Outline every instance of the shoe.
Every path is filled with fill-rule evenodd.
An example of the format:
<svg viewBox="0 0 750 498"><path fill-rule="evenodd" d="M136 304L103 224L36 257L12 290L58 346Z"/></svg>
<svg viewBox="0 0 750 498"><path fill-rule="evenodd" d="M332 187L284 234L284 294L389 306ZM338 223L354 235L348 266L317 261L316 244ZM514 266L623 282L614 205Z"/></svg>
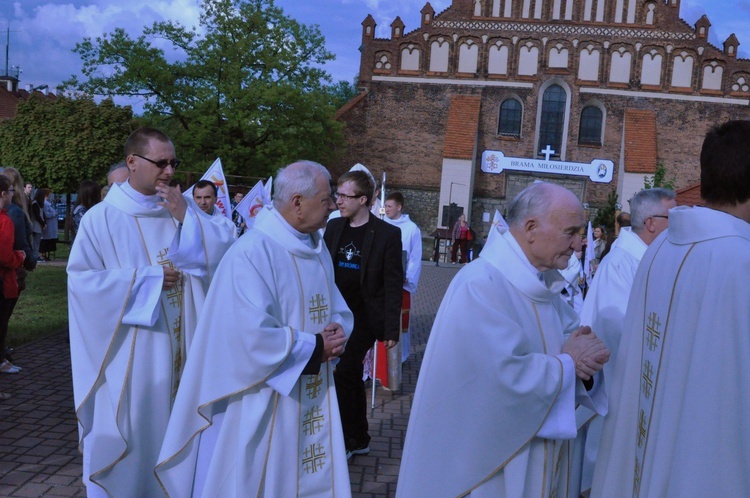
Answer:
<svg viewBox="0 0 750 498"><path fill-rule="evenodd" d="M352 459L350 458L354 455L364 455L369 454L370 450L369 445L365 445L365 446L355 449L351 450L347 450L346 455L347 460Z"/></svg>
<svg viewBox="0 0 750 498"><path fill-rule="evenodd" d="M0 373L15 374L19 372L20 370L21 369L11 364L9 361L6 360L1 363L0 364Z"/></svg>

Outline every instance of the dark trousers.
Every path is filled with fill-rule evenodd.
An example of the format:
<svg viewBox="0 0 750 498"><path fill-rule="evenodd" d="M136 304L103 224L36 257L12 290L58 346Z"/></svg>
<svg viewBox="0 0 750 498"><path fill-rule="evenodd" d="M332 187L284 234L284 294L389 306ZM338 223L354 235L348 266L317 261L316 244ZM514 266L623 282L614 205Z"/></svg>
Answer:
<svg viewBox="0 0 750 498"><path fill-rule="evenodd" d="M461 254L460 263L466 263L468 260L468 252L467 248L468 244L468 239L456 239L452 247L451 262L456 263L457 251L460 247Z"/></svg>
<svg viewBox="0 0 750 498"><path fill-rule="evenodd" d="M18 299L18 298L7 299L0 297L0 363L6 361L5 346L8 329L9 320L11 316Z"/></svg>
<svg viewBox="0 0 750 498"><path fill-rule="evenodd" d="M368 350L373 346L375 339L372 335L355 328L346 345L345 351L341 356L335 370L334 377L339 409L341 417L345 444L347 450L357 449L368 445L370 440L368 432L367 409L367 402L363 374L363 361Z"/></svg>

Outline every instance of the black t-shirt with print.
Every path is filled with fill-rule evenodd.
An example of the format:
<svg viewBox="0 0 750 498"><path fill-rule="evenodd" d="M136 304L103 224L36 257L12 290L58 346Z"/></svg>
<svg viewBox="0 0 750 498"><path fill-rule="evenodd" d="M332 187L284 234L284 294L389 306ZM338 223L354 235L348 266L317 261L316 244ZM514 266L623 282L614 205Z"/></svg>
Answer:
<svg viewBox="0 0 750 498"><path fill-rule="evenodd" d="M364 308L364 300L361 290L360 280L361 276L360 272L362 259L361 251L368 223L358 227L352 227L347 224L343 229L338 248L334 258L335 281L347 304L354 314L356 319L358 312Z"/></svg>

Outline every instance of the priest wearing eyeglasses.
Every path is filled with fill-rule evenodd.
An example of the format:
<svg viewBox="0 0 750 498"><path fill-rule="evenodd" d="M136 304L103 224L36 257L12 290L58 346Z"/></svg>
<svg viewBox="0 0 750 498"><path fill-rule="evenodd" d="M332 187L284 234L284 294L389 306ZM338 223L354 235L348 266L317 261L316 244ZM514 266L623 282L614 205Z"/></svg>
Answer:
<svg viewBox="0 0 750 498"><path fill-rule="evenodd" d="M221 227L207 222L186 202L179 189L168 186L179 163L171 140L160 130L140 127L127 138L124 149L129 178L125 183L113 184L105 200L91 209L83 219L70 255L68 267L69 321L75 404L79 428L79 445L83 453L83 477L89 497L108 496L158 496L163 493L154 475L154 470L198 314L202 307L210 276L232 240L220 232Z"/></svg>

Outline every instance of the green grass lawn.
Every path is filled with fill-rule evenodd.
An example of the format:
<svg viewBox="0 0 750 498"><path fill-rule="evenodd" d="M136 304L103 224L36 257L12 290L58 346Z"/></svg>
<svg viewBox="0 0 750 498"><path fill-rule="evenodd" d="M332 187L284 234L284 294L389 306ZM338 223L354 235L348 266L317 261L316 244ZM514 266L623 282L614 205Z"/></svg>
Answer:
<svg viewBox="0 0 750 498"><path fill-rule="evenodd" d="M6 342L8 346L14 347L37 339L58 331L68 325L67 293L67 278L65 265L59 266L48 263L39 263L35 271L30 273L27 278L27 288L21 294L9 323L9 332ZM67 259L69 249L66 244L58 244L58 249L55 255L55 260Z"/></svg>

